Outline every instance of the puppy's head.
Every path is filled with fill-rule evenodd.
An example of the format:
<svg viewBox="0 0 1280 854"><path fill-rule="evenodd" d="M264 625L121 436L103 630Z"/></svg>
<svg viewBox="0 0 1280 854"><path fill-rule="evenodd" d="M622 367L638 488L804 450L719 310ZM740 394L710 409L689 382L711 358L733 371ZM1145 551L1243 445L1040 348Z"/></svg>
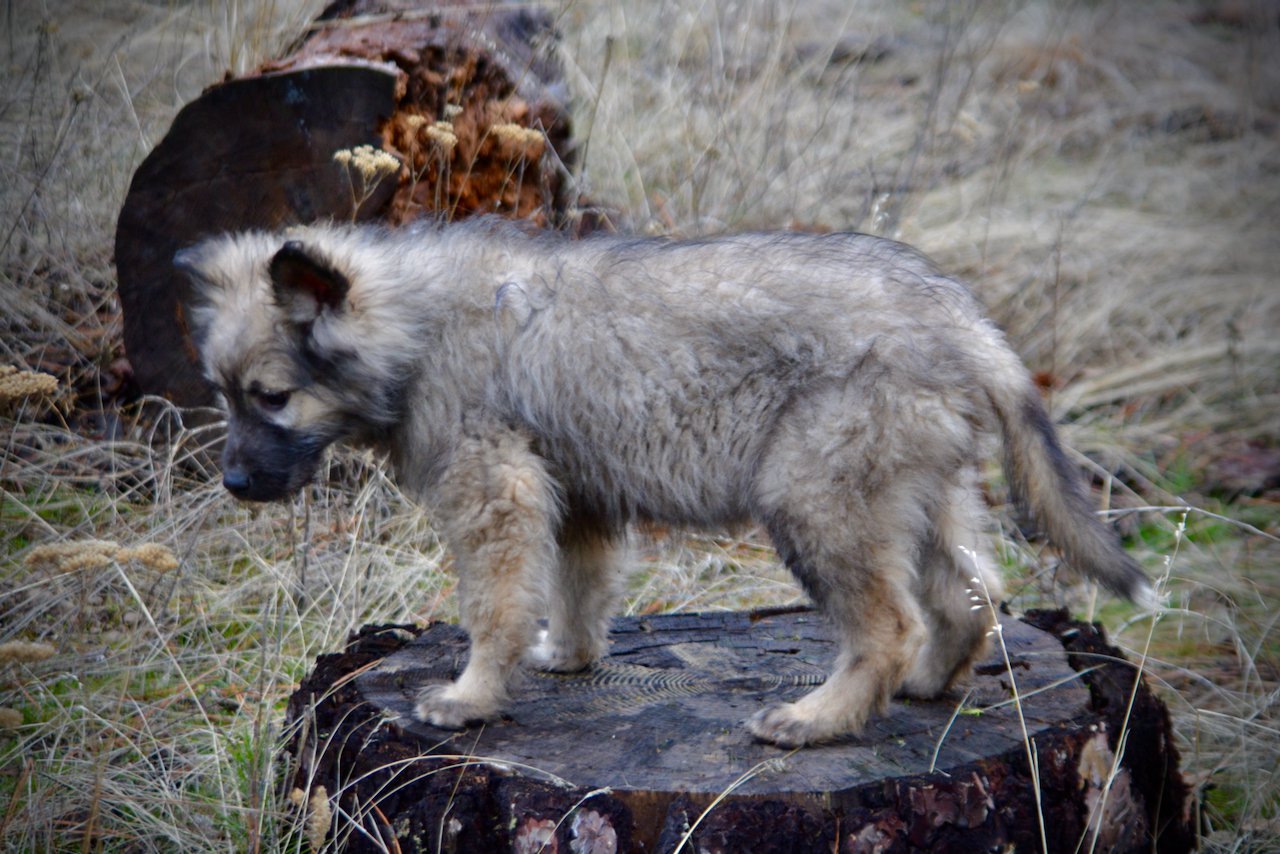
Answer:
<svg viewBox="0 0 1280 854"><path fill-rule="evenodd" d="M223 485L239 499L258 501L281 499L299 489L313 477L328 445L359 430L362 393L357 388L369 378L349 375L360 362L354 344L358 331L345 328L352 323L349 276L315 242L253 233L213 238L176 254L174 262L195 284L191 327L206 375L218 390L230 417L223 455Z"/></svg>

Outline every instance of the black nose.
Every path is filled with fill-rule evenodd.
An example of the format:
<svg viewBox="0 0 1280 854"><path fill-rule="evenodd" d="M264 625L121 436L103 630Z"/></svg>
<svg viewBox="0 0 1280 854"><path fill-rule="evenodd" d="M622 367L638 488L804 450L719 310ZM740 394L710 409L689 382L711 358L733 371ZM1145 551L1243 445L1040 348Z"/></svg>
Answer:
<svg viewBox="0 0 1280 854"><path fill-rule="evenodd" d="M224 487L235 496L242 497L246 495L250 490L252 481L248 472L241 469L228 469L224 471L223 482Z"/></svg>

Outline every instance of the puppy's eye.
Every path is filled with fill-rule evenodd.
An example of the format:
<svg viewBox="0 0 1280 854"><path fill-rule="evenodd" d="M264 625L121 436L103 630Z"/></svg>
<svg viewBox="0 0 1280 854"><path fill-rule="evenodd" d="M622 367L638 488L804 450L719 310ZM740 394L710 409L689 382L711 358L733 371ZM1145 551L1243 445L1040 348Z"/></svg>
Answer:
<svg viewBox="0 0 1280 854"><path fill-rule="evenodd" d="M290 400L290 391L254 391L253 396L257 404L263 409L270 412L275 412L284 408Z"/></svg>

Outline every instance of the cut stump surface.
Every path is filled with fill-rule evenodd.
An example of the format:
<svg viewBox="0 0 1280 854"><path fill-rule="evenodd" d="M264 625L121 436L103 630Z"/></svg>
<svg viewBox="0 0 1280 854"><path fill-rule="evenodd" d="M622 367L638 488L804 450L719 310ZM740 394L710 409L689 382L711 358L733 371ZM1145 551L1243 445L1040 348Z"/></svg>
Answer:
<svg viewBox="0 0 1280 854"><path fill-rule="evenodd" d="M741 723L763 705L797 698L822 681L835 651L825 623L810 610L779 612L683 614L616 620L609 657L588 673L564 675L528 671L503 720L459 733L436 729L412 718L413 697L422 685L455 677L467 660L467 636L457 626L367 628L340 654L324 657L290 702L290 719L301 728L290 747L296 761L291 784L304 789L322 783L364 830L336 824L332 831L354 851L395 843L404 851L621 851L671 851L688 835L697 851L912 851L1041 850L1037 800L1051 850L1073 850L1097 836L1096 851L1152 850L1188 850L1193 838L1182 809L1185 798L1164 708L1140 682L1121 762L1114 759L1135 672L1093 627L1047 612L1034 617L1040 627L1007 617L1001 621L1009 666L997 649L962 692L933 702L896 702L860 736L792 752L753 741ZM1036 748L1041 791L1038 800L1028 768L1022 720Z"/></svg>

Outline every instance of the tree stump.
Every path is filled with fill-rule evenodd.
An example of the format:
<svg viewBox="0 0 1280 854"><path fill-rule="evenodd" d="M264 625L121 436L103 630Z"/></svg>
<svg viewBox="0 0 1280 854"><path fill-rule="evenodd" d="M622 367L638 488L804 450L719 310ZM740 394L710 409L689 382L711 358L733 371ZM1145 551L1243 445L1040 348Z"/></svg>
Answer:
<svg viewBox="0 0 1280 854"><path fill-rule="evenodd" d="M566 168L573 158L563 82L552 49L557 37L550 14L527 6L481 2L414 3L403 0L341 0L330 5L288 56L268 63L250 75L213 86L180 111L166 135L135 172L118 221L115 248L126 352L142 392L164 396L183 406L207 405L212 397L200 375L185 320L190 284L172 266L174 252L214 232L255 228L271 229L322 219L374 220L396 225L426 214L450 218L493 212L545 225L560 225L567 207ZM369 187L333 159L336 151L366 145L389 152L401 162L399 171Z"/></svg>
<svg viewBox="0 0 1280 854"><path fill-rule="evenodd" d="M503 720L456 734L412 719L413 698L423 683L455 677L467 659L467 636L458 626L366 627L341 654L323 656L289 703L291 769L285 784L309 797L321 786L347 819L329 827L330 838L352 850L483 852L668 852L688 844L698 852L853 852L1041 850L1041 815L1049 850L1146 851L1189 851L1194 841L1166 711L1129 666L1096 628L1051 611L1001 621L1010 664L998 653L980 666L966 692L932 702L896 702L863 735L792 752L754 742L741 723L763 704L797 697L821 682L835 650L824 621L808 610L661 615L616 620L609 657L588 673L564 675L528 671ZM1032 783L1014 685L1038 763L1040 794ZM1122 730L1125 748L1115 761Z"/></svg>

